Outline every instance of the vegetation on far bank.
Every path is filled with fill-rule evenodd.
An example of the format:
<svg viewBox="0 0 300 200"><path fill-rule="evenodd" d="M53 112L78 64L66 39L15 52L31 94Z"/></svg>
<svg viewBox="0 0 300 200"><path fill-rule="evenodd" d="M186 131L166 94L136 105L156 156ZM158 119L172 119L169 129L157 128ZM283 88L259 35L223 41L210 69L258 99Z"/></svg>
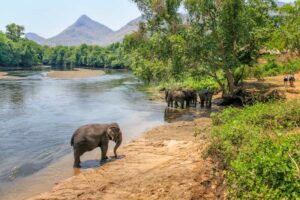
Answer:
<svg viewBox="0 0 300 200"><path fill-rule="evenodd" d="M292 101L273 102L264 104L260 103L242 109L238 108L228 108L221 112L212 115L213 121L212 138L212 142L209 153L222 163L225 168L225 178L228 189L228 197L236 199L296 199L300 198L300 136L299 132L300 116L300 104L297 99Z"/></svg>
<svg viewBox="0 0 300 200"><path fill-rule="evenodd" d="M67 69L71 69L75 66L88 67L111 68L125 68L129 66L126 57L123 53L121 43L116 43L106 47L95 46L83 44L77 47L56 46L56 47L43 46L22 37L24 34L24 27L15 24L11 24L6 27L6 34L0 32L0 66L5 67L9 70L11 68L20 67L30 69L35 66L40 65L47 65L61 67Z"/></svg>

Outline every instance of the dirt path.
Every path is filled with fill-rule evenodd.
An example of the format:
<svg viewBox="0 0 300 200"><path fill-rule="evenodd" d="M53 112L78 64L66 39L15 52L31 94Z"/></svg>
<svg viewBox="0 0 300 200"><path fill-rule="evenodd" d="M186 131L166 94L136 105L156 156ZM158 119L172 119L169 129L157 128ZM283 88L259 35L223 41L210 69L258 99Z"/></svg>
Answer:
<svg viewBox="0 0 300 200"><path fill-rule="evenodd" d="M206 148L208 144L205 134L210 126L212 121L208 118L203 118L188 122L178 122L155 128L147 133L143 137L124 146L119 150L119 154L125 157L108 163L97 169L90 169L76 176L74 176L60 183L50 192L31 198L31 200L54 199L102 199L117 200L130 199L134 200L151 199L222 199L223 189L221 185L222 180L216 166L209 158L205 159L203 157ZM201 128L203 134L200 137L194 138L195 127Z"/></svg>

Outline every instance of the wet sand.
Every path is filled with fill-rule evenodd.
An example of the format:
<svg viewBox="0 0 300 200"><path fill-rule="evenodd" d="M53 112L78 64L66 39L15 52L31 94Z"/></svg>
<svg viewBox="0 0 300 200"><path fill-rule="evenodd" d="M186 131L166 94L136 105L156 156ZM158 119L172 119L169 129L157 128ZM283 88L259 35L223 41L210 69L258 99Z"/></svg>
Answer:
<svg viewBox="0 0 300 200"><path fill-rule="evenodd" d="M0 72L0 80L11 80L22 79L20 77L14 76L8 76L8 73L6 72Z"/></svg>
<svg viewBox="0 0 300 200"><path fill-rule="evenodd" d="M118 150L120 159L112 159L108 162L100 167L82 171L78 170L76 175L59 183L50 191L31 198L29 200L62 199L108 199L112 200L117 199L201 199L215 199L223 197L222 175L215 163L209 158L204 158L206 148L209 143L207 136L211 123L211 119L207 118L200 118L193 121L185 122L181 121L157 127L149 131L142 137L123 146ZM196 129L202 133L198 137L193 137ZM110 151L108 155L113 155Z"/></svg>
<svg viewBox="0 0 300 200"><path fill-rule="evenodd" d="M103 75L106 73L102 70L97 70L81 69L77 69L74 71L51 71L47 73L47 76L53 78L82 78L93 77Z"/></svg>

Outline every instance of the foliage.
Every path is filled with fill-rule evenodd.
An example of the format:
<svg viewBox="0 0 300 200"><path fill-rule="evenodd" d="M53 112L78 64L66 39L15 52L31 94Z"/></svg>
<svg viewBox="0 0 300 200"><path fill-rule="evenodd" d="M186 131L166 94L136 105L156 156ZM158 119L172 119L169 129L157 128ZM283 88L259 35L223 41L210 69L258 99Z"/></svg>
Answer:
<svg viewBox="0 0 300 200"><path fill-rule="evenodd" d="M107 47L93 46L84 44L77 47L56 46L56 47L41 46L34 42L27 39L22 38L24 27L12 24L7 26L6 34L0 33L0 66L9 67L13 67L17 66L24 67L30 67L42 64L67 68L71 68L75 66L98 67L119 68L129 67L128 59L124 53L123 46L118 42Z"/></svg>
<svg viewBox="0 0 300 200"><path fill-rule="evenodd" d="M277 28L273 31L271 40L268 44L269 49L270 48L276 48L280 50L284 50L297 51L300 53L300 15L299 16L300 10L300 0L296 0L293 4L286 4L283 6L278 8L277 12L278 16L277 24L278 24Z"/></svg>
<svg viewBox="0 0 300 200"><path fill-rule="evenodd" d="M300 173L299 169L300 159L300 153L299 149L300 143L300 134L293 131L300 125L300 103L297 101L289 101L285 102L274 102L266 104L257 104L253 106L242 109L236 108L226 108L223 112L213 115L212 144L209 151L220 159L225 163L226 171L226 180L228 187L229 197L236 199L244 198L247 199L295 199L300 198Z"/></svg>
<svg viewBox="0 0 300 200"><path fill-rule="evenodd" d="M146 22L142 24L140 30L125 38L124 43L125 49L131 56L131 64L136 75L148 82L165 82L166 79L174 79L179 81L182 76L188 72L191 77L196 73L198 79L210 76L222 89L224 93L232 94L235 88L244 77L244 69L253 64L258 56L258 51L264 43L269 37L269 30L273 30L274 24L273 18L269 13L274 7L273 1L253 0L254 1L234 0L217 1L205 0L201 1L197 0L133 0L138 6L145 16ZM181 4L184 4L188 14L183 17L178 13L178 9Z"/></svg>
<svg viewBox="0 0 300 200"><path fill-rule="evenodd" d="M14 23L7 25L6 28L6 33L7 37L13 41L18 41L24 34L24 27L16 24Z"/></svg>
<svg viewBox="0 0 300 200"><path fill-rule="evenodd" d="M265 64L258 65L254 66L247 71L246 76L247 77L254 77L258 79L258 80L262 80L264 77L268 76L272 76L289 74L293 74L298 72L299 70L300 72L300 59L294 59L290 60L286 63L279 63L275 60L274 56L269 56L267 59L267 63Z"/></svg>
<svg viewBox="0 0 300 200"><path fill-rule="evenodd" d="M167 80L169 81L161 82L159 85L160 88L169 88L173 89L184 88L188 88L196 90L204 89L204 88L212 90L218 90L219 88L218 84L210 77L203 78L199 79L196 79L192 77L186 77L179 80L171 79Z"/></svg>

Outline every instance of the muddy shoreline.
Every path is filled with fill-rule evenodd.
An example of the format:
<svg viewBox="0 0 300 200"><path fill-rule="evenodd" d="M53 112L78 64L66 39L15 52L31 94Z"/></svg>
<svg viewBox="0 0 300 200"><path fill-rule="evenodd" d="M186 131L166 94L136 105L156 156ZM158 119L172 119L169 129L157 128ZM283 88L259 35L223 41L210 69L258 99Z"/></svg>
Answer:
<svg viewBox="0 0 300 200"><path fill-rule="evenodd" d="M28 199L32 200L53 199L161 199L211 199L222 198L223 192L221 173L215 163L209 158L204 158L204 154L209 143L207 137L208 132L211 122L211 118L200 118L193 121L180 121L164 125L154 128L147 132L141 137L121 147L119 150L120 159L114 160L114 159L100 167L86 170L59 183L49 192L44 193ZM201 133L198 137L194 137L195 129L199 129ZM108 155L112 155L111 151Z"/></svg>

